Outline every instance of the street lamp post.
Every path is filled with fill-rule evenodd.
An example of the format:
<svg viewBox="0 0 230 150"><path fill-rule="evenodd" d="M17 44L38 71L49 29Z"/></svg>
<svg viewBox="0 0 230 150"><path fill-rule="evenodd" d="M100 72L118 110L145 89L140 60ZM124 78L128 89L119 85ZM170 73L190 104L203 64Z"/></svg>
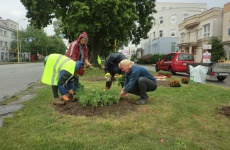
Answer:
<svg viewBox="0 0 230 150"><path fill-rule="evenodd" d="M23 20L27 20L26 19L22 19L18 21L17 20L18 25L17 30L17 49L18 53L17 51L18 55L18 62L20 62L20 58L19 47L19 42L18 44L19 40L18 37L19 39L19 32L18 34L19 30L19 22Z"/></svg>
<svg viewBox="0 0 230 150"><path fill-rule="evenodd" d="M22 51L21 44L22 40L26 40L26 38L21 38L20 41L20 62L22 62L22 57L21 59L22 55Z"/></svg>

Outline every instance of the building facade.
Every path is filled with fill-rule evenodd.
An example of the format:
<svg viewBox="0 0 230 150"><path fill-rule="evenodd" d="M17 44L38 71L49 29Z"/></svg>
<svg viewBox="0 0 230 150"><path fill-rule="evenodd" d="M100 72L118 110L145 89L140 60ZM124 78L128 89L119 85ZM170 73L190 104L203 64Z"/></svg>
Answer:
<svg viewBox="0 0 230 150"><path fill-rule="evenodd" d="M230 2L226 4L225 3L223 10L223 28L222 41L224 45L224 49L226 54L227 59L230 60Z"/></svg>
<svg viewBox="0 0 230 150"><path fill-rule="evenodd" d="M10 19L4 20L0 17L0 62L2 62L9 61L10 57L10 45L12 41L16 38L14 33L17 31L18 27L18 23L11 20Z"/></svg>
<svg viewBox="0 0 230 150"><path fill-rule="evenodd" d="M156 6L155 8L157 12L157 13L153 14L154 20L153 26L151 30L149 31L148 35L149 39L142 39L140 42L141 47L143 50L143 55L160 53L158 54L166 54L166 53L178 51L178 46L177 48L179 35L178 32L178 25L186 19L187 17L202 13L202 12L206 11L207 5L208 4L202 3L180 3L160 2L156 2Z"/></svg>
<svg viewBox="0 0 230 150"><path fill-rule="evenodd" d="M208 10L200 14L195 15L188 18L180 24L179 25L179 37L178 41L179 51L192 53L194 54L194 58L196 62L202 62L202 55L204 52L203 45L208 45L210 40L214 37L216 37L221 40L222 39L223 27L223 10L224 9L215 7L213 8Z"/></svg>

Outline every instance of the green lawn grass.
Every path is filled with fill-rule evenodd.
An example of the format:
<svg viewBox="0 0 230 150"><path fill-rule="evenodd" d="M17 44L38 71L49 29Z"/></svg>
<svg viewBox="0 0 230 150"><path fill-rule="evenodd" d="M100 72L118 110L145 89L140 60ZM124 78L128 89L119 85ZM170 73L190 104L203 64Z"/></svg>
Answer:
<svg viewBox="0 0 230 150"><path fill-rule="evenodd" d="M50 86L45 86L34 91L37 96L31 100L24 103L25 105L22 109L14 113L14 117L4 119L4 124L0 131L0 149L3 150L76 150L108 150L112 149L117 150L193 150L225 150L230 148L230 119L219 114L217 108L230 105L229 99L230 95L229 88L221 87L209 84L182 84L181 88L163 87L158 87L156 91L149 93L149 103L146 105L138 106L137 112L131 112L127 111L127 114L122 116L118 114L114 115L109 115L105 118L99 117L74 116L62 114L55 111L51 104L52 98L52 94ZM104 77L104 71L96 69L87 69L85 75L79 79L84 86L85 90L95 88L104 88L106 82L102 81L95 82L85 80L85 78L92 77ZM111 88L116 89L119 95L121 88L115 83ZM130 99L135 99L139 97L129 94ZM38 83L33 88L44 84ZM14 100L18 97L13 97Z"/></svg>

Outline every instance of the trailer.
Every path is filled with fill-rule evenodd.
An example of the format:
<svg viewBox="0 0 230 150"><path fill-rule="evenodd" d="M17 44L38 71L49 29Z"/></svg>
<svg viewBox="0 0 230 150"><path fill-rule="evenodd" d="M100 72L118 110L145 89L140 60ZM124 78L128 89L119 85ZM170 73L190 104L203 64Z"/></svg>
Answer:
<svg viewBox="0 0 230 150"><path fill-rule="evenodd" d="M187 63L186 68L186 73L190 74L189 66L195 67L199 65L208 67L208 70L207 75L209 75L211 77L215 77L220 81L221 81L225 80L230 73L230 61L226 60L219 60L218 63Z"/></svg>

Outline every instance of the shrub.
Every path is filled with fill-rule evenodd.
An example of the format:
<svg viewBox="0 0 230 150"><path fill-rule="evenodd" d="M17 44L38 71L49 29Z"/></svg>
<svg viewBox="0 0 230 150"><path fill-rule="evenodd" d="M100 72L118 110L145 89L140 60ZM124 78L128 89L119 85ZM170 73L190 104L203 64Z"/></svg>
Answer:
<svg viewBox="0 0 230 150"><path fill-rule="evenodd" d="M175 80L170 81L169 84L170 87L181 87L181 85L178 80L175 79Z"/></svg>
<svg viewBox="0 0 230 150"><path fill-rule="evenodd" d="M150 60L152 64L156 64L156 62L162 59L164 59L162 58L166 55L164 54L153 54L155 55L151 55Z"/></svg>
<svg viewBox="0 0 230 150"><path fill-rule="evenodd" d="M125 80L125 79L124 75L120 75L118 79L117 78L118 84L118 86L122 86L123 87Z"/></svg>
<svg viewBox="0 0 230 150"><path fill-rule="evenodd" d="M159 70L158 73L163 75L167 75L172 74L171 72L162 70Z"/></svg>
<svg viewBox="0 0 230 150"><path fill-rule="evenodd" d="M183 77L182 79L181 77L181 82L185 84L188 84L190 79L185 77Z"/></svg>
<svg viewBox="0 0 230 150"><path fill-rule="evenodd" d="M164 54L152 54L154 55L150 54L146 54L148 55L142 56L142 57L138 59L138 63L143 64L154 64L158 61L162 59L164 59L162 58L166 55Z"/></svg>
<svg viewBox="0 0 230 150"><path fill-rule="evenodd" d="M80 104L84 107L88 106L92 106L96 108L100 106L102 107L104 106L111 105L115 103L118 103L120 99L119 99L117 91L111 90L111 89L109 90L93 89L85 91L81 89L78 90L82 92L79 92L78 100Z"/></svg>

